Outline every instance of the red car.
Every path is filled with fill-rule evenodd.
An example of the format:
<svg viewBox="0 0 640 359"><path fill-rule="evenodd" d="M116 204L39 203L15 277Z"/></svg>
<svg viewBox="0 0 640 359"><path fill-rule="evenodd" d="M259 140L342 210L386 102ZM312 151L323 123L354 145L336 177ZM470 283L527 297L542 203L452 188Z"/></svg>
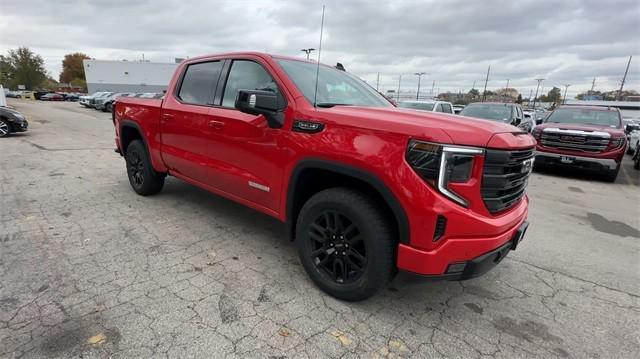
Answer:
<svg viewBox="0 0 640 359"><path fill-rule="evenodd" d="M561 166L585 169L601 173L607 181L615 183L627 145L626 137L623 127L620 113L617 108L594 106L572 106L568 105L559 107L552 112L543 123L534 129L533 134L537 141L535 162L536 166Z"/></svg>
<svg viewBox="0 0 640 359"><path fill-rule="evenodd" d="M170 83L164 99L118 98L114 113L116 151L123 154L131 187L140 195L151 195L160 191L168 174L279 219L286 224L290 238L294 240L303 266L313 281L327 293L345 300L364 300L388 283L398 269L430 277L465 279L480 275L499 263L509 251L516 248L527 228L528 199L525 192L533 162L535 139L512 126L484 120L469 120L453 115L399 109L355 76L335 68L297 59L258 53L234 53L188 59L179 65Z"/></svg>
<svg viewBox="0 0 640 359"><path fill-rule="evenodd" d="M64 96L56 93L49 93L40 97L40 100L43 101L65 101L65 100Z"/></svg>

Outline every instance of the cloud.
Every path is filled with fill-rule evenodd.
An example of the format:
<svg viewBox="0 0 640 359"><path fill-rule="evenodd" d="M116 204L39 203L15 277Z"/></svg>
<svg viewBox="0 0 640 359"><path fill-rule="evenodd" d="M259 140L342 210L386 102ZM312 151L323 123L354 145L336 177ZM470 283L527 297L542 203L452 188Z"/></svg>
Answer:
<svg viewBox="0 0 640 359"><path fill-rule="evenodd" d="M331 64L340 61L351 71L374 85L379 72L381 88L386 89L396 88L400 74L404 89L416 88L418 78L410 74L420 71L428 72L422 83L429 90L434 81L440 90L467 91L476 80L476 88L482 86L487 68L491 64L490 89L505 87L506 81L526 95L535 85L534 78L543 77L547 88L571 82L568 96L590 88L592 79L596 77L596 89L610 90L618 87L629 55L635 55L626 86L640 90L640 5L637 1L547 0L506 2L490 0L484 1L346 1L326 0L326 14L322 61ZM283 1L233 0L195 2L166 0L146 1L111 0L107 1L18 1L0 0L0 51L27 45L45 58L47 68L54 77L58 75L64 54L79 51L100 59L140 59L143 53L151 61L170 62L175 58L227 51L249 50L301 56L300 48L317 47L322 1Z"/></svg>

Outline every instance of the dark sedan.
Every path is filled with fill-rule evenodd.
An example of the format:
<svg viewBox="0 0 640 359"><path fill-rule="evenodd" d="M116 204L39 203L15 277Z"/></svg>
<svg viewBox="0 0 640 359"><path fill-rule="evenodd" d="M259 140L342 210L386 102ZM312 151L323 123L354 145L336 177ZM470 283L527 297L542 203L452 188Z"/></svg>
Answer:
<svg viewBox="0 0 640 359"><path fill-rule="evenodd" d="M13 109L6 107L0 106L0 138L5 137L14 132L22 132L26 131L28 127L28 123L24 116L19 112Z"/></svg>

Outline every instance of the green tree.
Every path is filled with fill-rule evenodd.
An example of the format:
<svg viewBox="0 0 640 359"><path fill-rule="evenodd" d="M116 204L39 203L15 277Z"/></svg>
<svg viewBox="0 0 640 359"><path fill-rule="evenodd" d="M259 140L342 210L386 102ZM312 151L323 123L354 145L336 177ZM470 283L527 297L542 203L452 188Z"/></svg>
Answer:
<svg viewBox="0 0 640 359"><path fill-rule="evenodd" d="M10 49L6 56L0 54L0 70L2 78L2 83L9 88L15 88L19 85L24 85L27 90L32 90L43 82L47 78L44 66L44 61L41 56L34 53L28 48L24 47L16 49Z"/></svg>
<svg viewBox="0 0 640 359"><path fill-rule="evenodd" d="M70 83L71 85L75 87L79 87L83 88L86 93L87 88L85 79L78 78L74 78Z"/></svg>
<svg viewBox="0 0 640 359"><path fill-rule="evenodd" d="M545 102L560 103L562 99L562 94L560 88L554 86L548 93L546 96L546 99L542 102Z"/></svg>
<svg viewBox="0 0 640 359"><path fill-rule="evenodd" d="M57 89L59 85L59 84L55 79L51 77L47 77L38 87L48 90L50 90L52 91Z"/></svg>
<svg viewBox="0 0 640 359"><path fill-rule="evenodd" d="M472 89L467 93L470 95L474 97L480 96L480 92L476 89Z"/></svg>
<svg viewBox="0 0 640 359"><path fill-rule="evenodd" d="M85 76L83 64L83 59L90 59L90 57L83 53L73 53L65 55L62 61L62 71L60 75L59 79L61 83L69 83L76 79L85 80Z"/></svg>

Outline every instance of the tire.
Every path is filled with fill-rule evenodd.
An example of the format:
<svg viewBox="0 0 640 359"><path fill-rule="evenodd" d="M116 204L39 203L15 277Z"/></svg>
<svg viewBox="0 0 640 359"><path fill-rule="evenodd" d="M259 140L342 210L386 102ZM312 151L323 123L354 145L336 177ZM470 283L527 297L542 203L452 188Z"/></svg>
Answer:
<svg viewBox="0 0 640 359"><path fill-rule="evenodd" d="M144 144L141 140L134 140L128 145L125 158L126 162L127 172L130 184L134 191L140 195L146 196L155 194L160 192L163 187L166 175L156 172L152 167L148 153Z"/></svg>
<svg viewBox="0 0 640 359"><path fill-rule="evenodd" d="M614 170L612 170L608 171L605 175L605 180L608 182L614 183L615 182L619 172L621 166L619 163Z"/></svg>
<svg viewBox="0 0 640 359"><path fill-rule="evenodd" d="M105 112L112 112L112 105L113 104L109 103L107 104L106 104L103 110Z"/></svg>
<svg viewBox="0 0 640 359"><path fill-rule="evenodd" d="M633 156L634 164L633 168L636 170L640 170L640 142L636 147L635 155Z"/></svg>
<svg viewBox="0 0 640 359"><path fill-rule="evenodd" d="M314 283L325 292L334 297L348 301L359 301L369 298L390 282L396 272L395 257L396 241L388 218L375 201L363 193L347 188L332 188L317 193L306 202L299 214L296 227L296 244L303 267Z"/></svg>
<svg viewBox="0 0 640 359"><path fill-rule="evenodd" d="M0 138L8 136L11 132L11 128L8 122L4 119L0 119Z"/></svg>

